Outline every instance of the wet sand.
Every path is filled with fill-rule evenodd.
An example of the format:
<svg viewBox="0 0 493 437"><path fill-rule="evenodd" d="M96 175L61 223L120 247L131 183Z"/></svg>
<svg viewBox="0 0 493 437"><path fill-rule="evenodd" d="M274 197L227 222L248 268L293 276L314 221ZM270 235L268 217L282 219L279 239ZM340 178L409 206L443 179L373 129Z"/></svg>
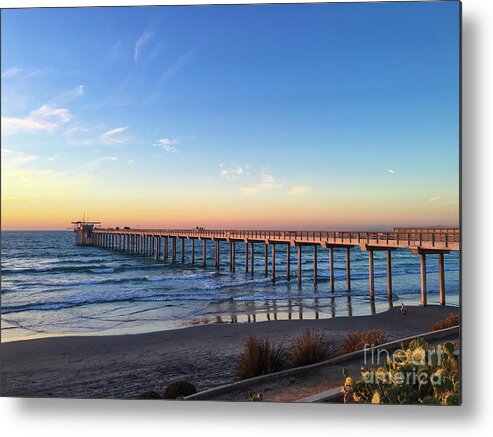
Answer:
<svg viewBox="0 0 493 437"><path fill-rule="evenodd" d="M2 396L46 397L109 398L129 399L148 389L162 391L169 382L178 379L185 379L195 384L200 391L233 381L235 361L242 348L244 339L250 334L265 337L288 344L308 328L329 336L336 344L350 331L380 328L390 340L430 331L433 323L444 318L452 312L458 312L458 308L434 306L423 308L410 306L406 315L401 315L398 307L376 315L316 320L288 320L253 323L204 325L182 329L131 335L56 337L1 343L1 374L0 391Z"/></svg>

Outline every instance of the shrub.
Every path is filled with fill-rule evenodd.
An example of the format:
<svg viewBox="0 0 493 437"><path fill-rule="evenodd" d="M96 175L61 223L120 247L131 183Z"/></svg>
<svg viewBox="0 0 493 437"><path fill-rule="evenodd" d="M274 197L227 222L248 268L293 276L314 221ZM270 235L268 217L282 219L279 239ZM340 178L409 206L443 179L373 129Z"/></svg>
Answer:
<svg viewBox="0 0 493 437"><path fill-rule="evenodd" d="M459 324L459 314L457 313L450 313L446 318L441 320L432 325L432 330L435 331L452 327L458 326Z"/></svg>
<svg viewBox="0 0 493 437"><path fill-rule="evenodd" d="M137 399L162 399L161 395L157 392L153 390L147 390L138 395Z"/></svg>
<svg viewBox="0 0 493 437"><path fill-rule="evenodd" d="M290 360L293 367L303 366L323 361L329 358L330 354L325 337L324 335L318 334L312 330L308 330L297 338L292 349Z"/></svg>
<svg viewBox="0 0 493 437"><path fill-rule="evenodd" d="M345 354L364 349L366 346L383 344L386 340L384 333L378 329L371 329L371 330L356 332L349 333L343 341L341 345L339 350L340 354Z"/></svg>
<svg viewBox="0 0 493 437"><path fill-rule="evenodd" d="M436 348L432 348L422 340L416 340L411 342L408 348L395 353L381 368L363 369L361 373L362 380L358 381L354 379L344 370L345 380L341 390L344 394L344 403L409 404L460 405L460 380L458 360L454 353L454 344L446 343Z"/></svg>
<svg viewBox="0 0 493 437"><path fill-rule="evenodd" d="M269 339L259 339L254 336L250 336L245 340L244 349L238 359L235 371L235 375L241 379L245 379L266 374L275 372L281 370L284 366L284 348L282 344L276 345L271 343Z"/></svg>
<svg viewBox="0 0 493 437"><path fill-rule="evenodd" d="M179 380L170 383L166 388L163 395L163 399L180 399L185 397L196 393L197 391L194 385L187 381L183 380Z"/></svg>

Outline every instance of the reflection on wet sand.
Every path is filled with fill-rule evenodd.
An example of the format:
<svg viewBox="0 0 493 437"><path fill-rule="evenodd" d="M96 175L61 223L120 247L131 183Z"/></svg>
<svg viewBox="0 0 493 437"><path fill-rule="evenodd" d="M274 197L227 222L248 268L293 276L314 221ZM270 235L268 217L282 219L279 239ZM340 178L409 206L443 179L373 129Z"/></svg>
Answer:
<svg viewBox="0 0 493 437"><path fill-rule="evenodd" d="M253 323L266 321L291 320L315 319L315 320L332 318L336 317L353 316L353 304L351 295L349 292L342 296L337 296L332 294L327 297L322 297L316 296L311 300L299 298L289 298L285 301L267 300L260 302L253 301L243 302L229 301L227 309L221 308L222 314L230 312L230 316L222 317L219 315L207 318L190 320L184 323L186 325L195 325L203 323ZM374 301L368 301L370 314L375 315L377 311L376 305ZM388 308L392 308L393 304L392 299L387 301ZM356 299L355 305L361 306L361 302ZM383 306L379 304L380 311Z"/></svg>

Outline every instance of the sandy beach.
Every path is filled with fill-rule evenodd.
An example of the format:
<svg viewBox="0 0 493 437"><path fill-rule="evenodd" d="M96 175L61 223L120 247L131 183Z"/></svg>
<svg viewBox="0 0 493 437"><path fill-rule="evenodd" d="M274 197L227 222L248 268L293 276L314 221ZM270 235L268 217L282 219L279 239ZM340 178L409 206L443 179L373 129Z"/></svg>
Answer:
<svg viewBox="0 0 493 437"><path fill-rule="evenodd" d="M233 372L236 358L241 350L244 339L247 335L267 336L273 340L288 343L305 330L313 329L328 336L337 344L349 331L381 328L390 340L429 331L433 323L459 310L451 307L429 306L424 308L410 307L406 316L401 315L398 307L372 316L340 317L324 320L299 320L263 322L246 324L213 324L159 332L131 335L57 337L1 343L1 396L100 398L134 398L143 391L150 389L161 391L170 382L177 379L185 379L193 382L200 391L233 381Z"/></svg>

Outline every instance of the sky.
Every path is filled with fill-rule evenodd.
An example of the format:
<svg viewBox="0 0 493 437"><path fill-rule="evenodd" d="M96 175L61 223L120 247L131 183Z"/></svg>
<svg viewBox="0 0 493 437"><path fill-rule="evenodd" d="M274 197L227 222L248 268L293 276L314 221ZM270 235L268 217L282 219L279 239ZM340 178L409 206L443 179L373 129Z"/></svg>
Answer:
<svg viewBox="0 0 493 437"><path fill-rule="evenodd" d="M262 229L386 229L396 226L459 225L459 3L454 2L329 4L1 10L1 99L2 229L64 229L84 215L107 226Z"/></svg>

